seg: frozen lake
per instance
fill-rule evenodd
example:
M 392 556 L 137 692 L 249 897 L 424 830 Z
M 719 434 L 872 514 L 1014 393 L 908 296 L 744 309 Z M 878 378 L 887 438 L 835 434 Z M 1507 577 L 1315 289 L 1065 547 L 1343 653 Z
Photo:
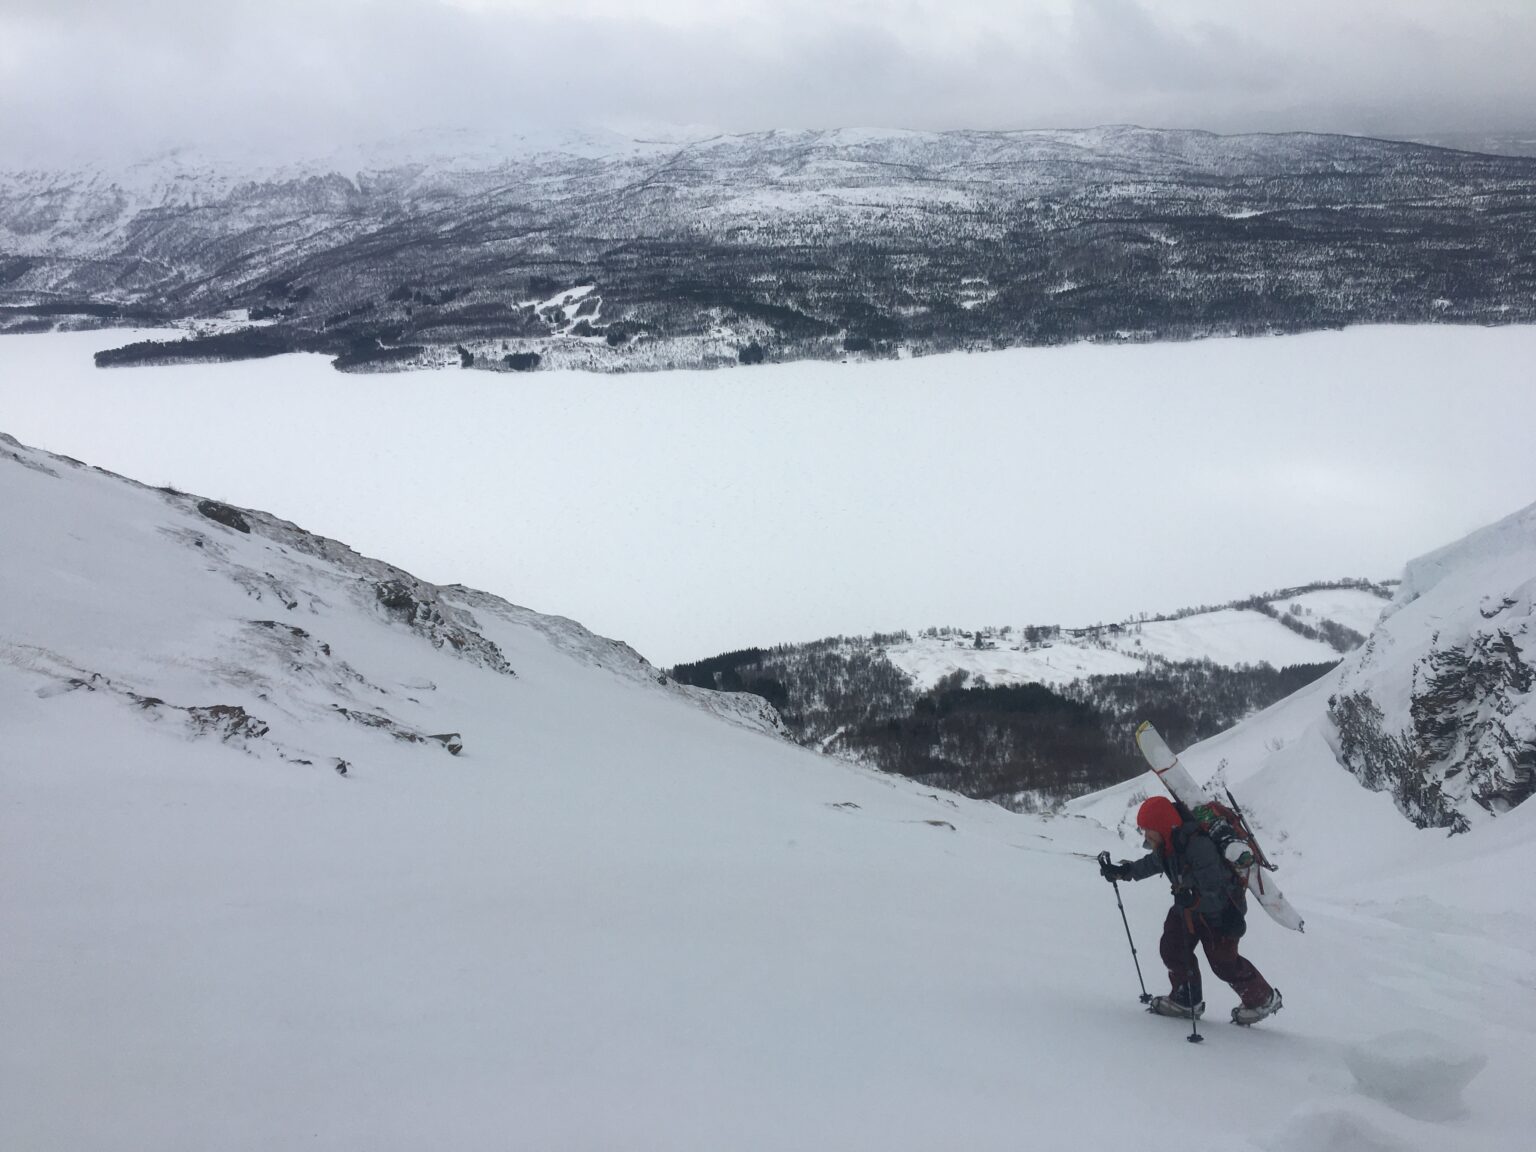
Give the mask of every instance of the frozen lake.
M 90 353 L 132 338 L 124 332 L 0 337 L 0 432 L 145 481 L 267 510 L 439 583 L 463 582 L 625 640 L 661 665 L 737 647 L 936 624 L 1084 623 L 1220 600 L 1320 578 L 1397 575 L 1404 561 L 1536 500 L 1536 328 L 1364 328 L 1294 337 L 1114 347 L 1084 345 L 862 364 L 802 363 L 703 373 L 495 375 L 462 371 L 349 377 L 313 355 L 227 365 L 95 370 Z

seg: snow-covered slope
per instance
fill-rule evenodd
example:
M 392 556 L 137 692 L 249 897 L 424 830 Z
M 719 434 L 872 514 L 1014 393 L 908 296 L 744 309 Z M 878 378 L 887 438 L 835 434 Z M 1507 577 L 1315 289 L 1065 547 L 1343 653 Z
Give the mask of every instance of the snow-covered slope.
M 1383 596 L 1367 587 L 1338 587 L 1282 597 L 1271 602 L 1275 617 L 1251 607 L 1218 608 L 1164 620 L 1128 621 L 1120 624 L 1059 630 L 1045 637 L 1017 629 L 984 631 L 978 645 L 975 633 L 933 630 L 884 648 L 889 659 L 925 690 L 958 670 L 995 684 L 1037 683 L 1061 685 L 1084 677 L 1145 671 L 1153 660 L 1205 660 L 1226 667 L 1267 663 L 1275 667 L 1338 661 L 1341 652 L 1323 639 L 1309 637 L 1279 622 L 1282 615 L 1315 630 L 1320 623 L 1331 622 L 1358 633 L 1366 634 L 1387 603 Z
M 1206 1045 L 1185 1045 L 1180 1025 L 1141 1013 L 1123 926 L 1090 857 L 1116 840 L 1126 794 L 1100 796 L 1082 808 L 1107 820 L 1026 818 L 833 762 L 787 743 L 736 702 L 664 684 L 637 655 L 578 628 L 462 588 L 432 586 L 266 515 L 142 486 L 8 441 L 0 446 L 0 922 L 0 1147 L 22 1149 L 768 1149 L 1095 1148 L 1137 1144 L 1188 1083 L 1231 1107 L 1184 1143 L 1226 1150 L 1524 1148 L 1533 1114 L 1524 1086 L 1536 1054 L 1529 965 L 1536 927 L 1517 886 L 1492 881 L 1531 872 L 1531 810 L 1457 838 L 1415 829 L 1336 766 L 1318 734 L 1323 688 L 1289 701 L 1192 754 L 1202 770 L 1224 755 L 1286 867 L 1287 891 L 1309 917 L 1305 938 L 1255 923 L 1244 947 L 1287 995 L 1286 1012 L 1254 1032 L 1210 1023 Z M 1124 893 L 1150 985 L 1166 894 L 1154 883 Z M 1380 1038 L 1408 1025 L 1423 1031 L 1411 1044 Z M 1223 1017 L 1231 998 L 1212 987 L 1212 1014 Z M 1451 1081 L 1486 1062 L 1462 1095 Z
M 5 624 L 6 662 L 41 679 L 44 699 L 79 692 L 99 695 L 157 724 L 211 734 L 260 758 L 312 764 L 368 756 L 355 740 L 360 727 L 426 751 L 458 752 L 476 742 L 463 707 L 440 694 L 439 681 L 466 668 L 476 684 L 514 679 L 521 650 L 534 641 L 624 679 L 681 696 L 766 730 L 776 730 L 776 719 L 761 701 L 723 697 L 671 684 L 626 646 L 597 638 L 573 622 L 543 617 L 472 589 L 435 587 L 272 516 L 137 484 L 36 453 L 0 435 L 0 456 L 18 484 L 5 536 L 12 557 L 48 557 L 47 580 L 13 561 L 0 574 L 0 595 L 21 612 Z M 482 627 L 479 615 L 518 627 L 512 646 Z
M 1199 778 L 1274 795 L 1279 811 L 1318 798 L 1370 820 L 1370 851 L 1387 841 L 1422 846 L 1424 835 L 1407 831 L 1414 825 L 1464 830 L 1518 807 L 1531 794 L 1536 761 L 1536 676 L 1531 667 L 1533 595 L 1536 591 L 1536 504 L 1406 565 L 1398 590 L 1363 644 L 1332 673 L 1248 721 L 1189 750 L 1184 757 Z M 1070 811 L 1121 826 L 1156 780 L 1148 776 L 1070 804 Z M 1357 850 L 1350 839 L 1326 832 L 1312 843 L 1276 843 L 1277 854 L 1319 854 L 1347 868 Z M 1332 591 L 1311 594 L 1312 610 L 1347 614 L 1355 601 L 1340 602 Z M 1355 777 L 1373 791 L 1364 806 Z M 1529 828 L 1532 816 L 1522 813 L 1518 823 Z

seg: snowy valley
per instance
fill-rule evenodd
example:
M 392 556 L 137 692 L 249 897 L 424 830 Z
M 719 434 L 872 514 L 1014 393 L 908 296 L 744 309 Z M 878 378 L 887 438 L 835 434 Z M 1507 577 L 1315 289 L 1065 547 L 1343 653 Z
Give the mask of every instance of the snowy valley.
M 1224 781 L 1244 802 L 1309 928 L 1304 937 L 1254 922 L 1243 948 L 1286 995 L 1285 1011 L 1253 1031 L 1225 1026 L 1227 990 L 1213 986 L 1206 1044 L 1186 1045 L 1180 1024 L 1142 1013 L 1125 929 L 1091 858 L 1139 851 L 1127 826 L 1148 776 L 1078 800 L 1054 818 L 1021 815 L 797 748 L 755 697 L 683 687 L 625 646 L 466 587 L 437 586 L 264 513 L 137 483 L 7 439 L 0 442 L 0 740 L 3 950 L 0 1145 L 30 1149 L 510 1148 L 753 1149 L 1097 1148 L 1145 1143 L 1147 1125 L 1195 1078 L 1224 1108 L 1187 1138 L 1192 1147 L 1248 1152 L 1525 1148 L 1534 1114 L 1525 1085 L 1536 1057 L 1535 917 L 1520 878 L 1536 867 L 1536 809 L 1529 805 L 1531 598 L 1536 518 L 1530 509 L 1409 566 L 1379 626 L 1363 599 L 1282 598 L 1370 636 L 1337 670 L 1184 755 L 1197 777 Z M 1384 738 L 1422 734 L 1409 759 L 1467 819 L 1464 833 L 1415 826 L 1394 801 L 1394 777 L 1351 775 L 1330 700 L 1372 700 Z M 1162 991 L 1154 943 L 1168 894 L 1158 883 L 1125 886 L 1126 909 L 1150 988 Z M 1181 653 L 1193 625 L 1149 621 L 1081 659 Z M 903 658 L 926 678 L 953 670 L 915 640 Z M 1031 650 L 976 649 L 1021 677 Z M 1275 644 L 1315 643 L 1276 623 Z

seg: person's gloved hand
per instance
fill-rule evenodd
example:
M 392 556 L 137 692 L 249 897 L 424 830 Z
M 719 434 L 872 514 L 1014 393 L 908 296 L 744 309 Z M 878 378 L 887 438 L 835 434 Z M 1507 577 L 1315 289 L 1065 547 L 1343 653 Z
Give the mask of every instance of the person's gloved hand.
M 1107 881 L 1131 880 L 1130 868 L 1128 862 L 1113 863 L 1108 859 L 1107 854 L 1100 859 L 1101 874 Z
M 1191 888 L 1178 889 L 1174 894 L 1175 904 L 1181 909 L 1192 909 L 1199 903 L 1199 894 L 1195 889 Z
M 1219 930 L 1222 936 L 1234 938 L 1241 938 L 1246 930 L 1245 916 L 1243 910 L 1233 903 L 1224 910 L 1219 925 Z

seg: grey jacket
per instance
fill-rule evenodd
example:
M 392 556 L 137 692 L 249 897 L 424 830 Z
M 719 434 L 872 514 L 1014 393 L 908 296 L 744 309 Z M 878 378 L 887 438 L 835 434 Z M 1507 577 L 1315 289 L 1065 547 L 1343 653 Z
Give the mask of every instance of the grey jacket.
M 1137 881 L 1161 873 L 1169 879 L 1174 893 L 1193 892 L 1198 900 L 1192 907 L 1211 926 L 1221 926 L 1234 907 L 1239 918 L 1246 912 L 1246 893 L 1212 839 L 1192 825 L 1181 825 L 1173 830 L 1170 847 L 1164 852 L 1154 851 L 1137 860 L 1127 862 L 1130 877 Z

